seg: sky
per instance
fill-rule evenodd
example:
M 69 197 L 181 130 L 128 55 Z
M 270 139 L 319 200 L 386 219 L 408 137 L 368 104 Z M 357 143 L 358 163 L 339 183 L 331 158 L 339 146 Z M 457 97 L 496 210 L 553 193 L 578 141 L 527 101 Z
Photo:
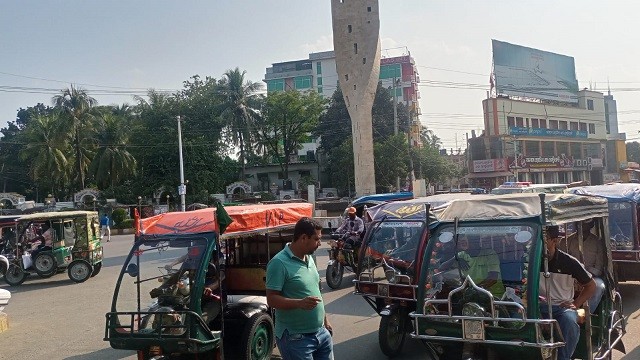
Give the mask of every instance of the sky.
M 306 59 L 309 52 L 333 50 L 330 0 L 204 0 L 200 1 L 128 0 L 32 0 L 0 1 L 0 127 L 15 119 L 18 109 L 42 103 L 49 105 L 53 95 L 73 83 L 87 90 L 101 105 L 135 103 L 132 95 L 144 95 L 149 88 L 177 91 L 193 75 L 220 77 L 226 70 L 239 67 L 250 81 L 262 81 L 266 68 L 277 62 Z M 421 78 L 420 91 L 421 121 L 441 138 L 445 148 L 465 147 L 464 138 L 473 130 L 480 132 L 483 126 L 481 101 L 487 96 L 492 61 L 491 38 L 574 57 L 579 86 L 606 92 L 608 83 L 618 106 L 620 129 L 631 140 L 640 140 L 640 34 L 639 23 L 640 1 L 604 1 L 590 0 L 536 1 L 380 0 L 380 35 L 383 55 L 393 56 L 408 49 L 415 61 Z M 441 82 L 451 82 L 457 85 L 444 87 Z

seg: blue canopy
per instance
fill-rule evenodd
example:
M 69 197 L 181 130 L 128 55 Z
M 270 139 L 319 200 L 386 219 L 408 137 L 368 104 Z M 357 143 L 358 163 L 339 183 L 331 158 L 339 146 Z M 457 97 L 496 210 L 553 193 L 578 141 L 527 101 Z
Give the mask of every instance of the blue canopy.
M 356 206 L 363 203 L 382 203 L 392 201 L 413 199 L 413 192 L 396 192 L 394 193 L 387 193 L 370 195 L 366 195 L 358 198 L 354 200 L 351 204 L 351 206 Z
M 630 183 L 617 183 L 613 184 L 589 186 L 570 188 L 565 192 L 574 193 L 572 194 L 599 196 L 606 198 L 611 202 L 616 202 L 629 201 L 639 203 L 640 201 L 640 184 Z

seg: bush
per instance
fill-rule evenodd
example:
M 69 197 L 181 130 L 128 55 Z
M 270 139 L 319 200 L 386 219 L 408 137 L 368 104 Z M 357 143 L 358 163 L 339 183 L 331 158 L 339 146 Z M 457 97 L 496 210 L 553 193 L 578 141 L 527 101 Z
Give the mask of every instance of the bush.
M 117 225 L 119 225 L 118 228 L 122 229 L 126 229 L 133 228 L 134 224 L 134 219 L 127 218 L 120 223 Z
M 117 208 L 112 212 L 111 219 L 113 222 L 113 227 L 118 229 L 127 228 L 125 225 L 125 222 L 128 218 L 128 214 L 126 210 L 122 208 Z M 131 225 L 128 226 L 131 227 Z

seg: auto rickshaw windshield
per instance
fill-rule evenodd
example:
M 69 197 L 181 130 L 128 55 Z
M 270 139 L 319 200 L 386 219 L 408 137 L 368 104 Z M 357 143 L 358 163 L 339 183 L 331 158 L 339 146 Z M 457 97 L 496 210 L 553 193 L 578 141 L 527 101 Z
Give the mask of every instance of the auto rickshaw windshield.
M 513 300 L 526 306 L 521 299 L 526 296 L 526 285 L 530 254 L 532 250 L 536 232 L 531 226 L 523 225 L 484 226 L 480 225 L 469 226 L 463 225 L 459 226 L 455 235 L 453 225 L 447 225 L 437 230 L 432 237 L 431 253 L 425 254 L 425 260 L 428 264 L 426 286 L 432 290 L 426 296 L 436 296 L 435 291 L 446 292 L 461 285 L 466 277 L 470 276 L 476 285 L 483 286 L 493 294 L 494 298 L 499 299 Z
M 374 267 L 385 259 L 386 263 L 402 273 L 406 272 L 414 264 L 419 245 L 424 229 L 424 221 L 394 221 L 384 221 L 374 226 L 370 237 L 366 243 L 366 247 L 364 253 L 366 257 L 363 263 L 363 270 L 369 270 Z
M 207 248 L 207 239 L 203 237 L 184 239 L 138 241 L 131 250 L 132 256 L 123 266 L 124 271 L 120 279 L 120 286 L 116 298 L 116 311 L 136 311 L 139 297 L 143 307 L 149 305 L 157 295 L 160 290 L 154 290 L 162 287 L 163 292 L 178 296 L 188 296 L 188 292 L 184 289 L 184 284 L 194 280 L 199 271 L 203 266 L 204 258 Z

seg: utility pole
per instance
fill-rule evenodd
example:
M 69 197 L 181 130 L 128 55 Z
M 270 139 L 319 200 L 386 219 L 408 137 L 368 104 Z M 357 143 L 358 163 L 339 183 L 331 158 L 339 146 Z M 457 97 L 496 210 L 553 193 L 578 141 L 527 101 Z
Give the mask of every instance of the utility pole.
M 179 157 L 180 179 L 180 185 L 178 188 L 178 192 L 180 196 L 180 200 L 181 202 L 180 207 L 182 212 L 186 211 L 185 210 L 185 204 L 186 186 L 184 178 L 184 169 L 182 147 L 181 121 L 182 120 L 181 116 L 177 116 L 178 132 Z
M 397 104 L 398 100 L 397 99 L 397 94 L 396 87 L 397 83 L 397 79 L 394 75 L 393 82 L 393 103 L 394 125 L 394 135 L 398 135 L 398 123 Z M 396 180 L 396 191 L 399 192 L 400 190 L 400 177 L 398 176 Z

